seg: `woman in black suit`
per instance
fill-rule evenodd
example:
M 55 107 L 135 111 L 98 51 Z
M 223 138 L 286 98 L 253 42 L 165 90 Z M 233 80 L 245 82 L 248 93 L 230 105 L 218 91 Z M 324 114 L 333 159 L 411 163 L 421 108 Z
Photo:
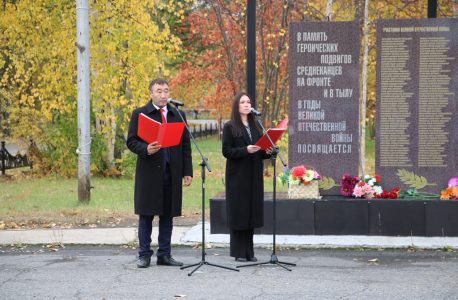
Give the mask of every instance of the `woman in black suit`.
M 263 209 L 264 196 L 263 183 L 263 169 L 262 160 L 270 157 L 271 148 L 263 152 L 259 147 L 254 145 L 262 135 L 262 130 L 250 112 L 252 100 L 248 94 L 243 92 L 236 95 L 233 101 L 231 117 L 230 121 L 225 124 L 223 130 L 223 155 L 227 158 L 226 169 L 226 190 L 227 220 L 230 231 L 230 255 L 238 261 L 257 261 L 254 255 L 253 244 L 254 229 L 264 226 Z

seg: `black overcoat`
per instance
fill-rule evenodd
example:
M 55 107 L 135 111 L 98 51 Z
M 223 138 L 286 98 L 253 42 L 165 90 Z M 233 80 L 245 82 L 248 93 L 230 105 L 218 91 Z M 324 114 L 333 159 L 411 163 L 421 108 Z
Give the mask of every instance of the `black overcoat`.
M 139 113 L 142 113 L 158 122 L 162 123 L 162 119 L 161 112 L 155 108 L 150 100 L 147 105 L 134 110 L 130 122 L 128 131 L 127 146 L 133 153 L 137 154 L 134 197 L 135 214 L 142 215 L 162 215 L 163 211 L 163 169 L 164 171 L 163 148 L 151 155 L 147 155 L 147 148 L 148 144 L 137 135 Z M 180 144 L 176 146 L 170 147 L 172 186 L 172 217 L 179 216 L 182 214 L 182 178 L 185 176 L 193 176 L 190 140 L 189 135 L 186 129 L 183 132 Z M 175 107 L 167 104 L 168 111 L 167 118 L 167 123 L 182 122 Z M 180 110 L 181 113 L 186 120 L 185 114 Z
M 227 219 L 228 227 L 232 230 L 245 230 L 264 226 L 264 207 L 263 170 L 262 159 L 269 158 L 265 151 L 261 150 L 250 155 L 247 150 L 247 145 L 254 145 L 260 137 L 260 135 L 253 124 L 249 123 L 252 139 L 250 140 L 248 133 L 243 126 L 243 135 L 235 138 L 232 134 L 230 121 L 223 127 L 223 146 L 222 150 L 223 154 L 227 159 L 226 166 L 226 197 Z

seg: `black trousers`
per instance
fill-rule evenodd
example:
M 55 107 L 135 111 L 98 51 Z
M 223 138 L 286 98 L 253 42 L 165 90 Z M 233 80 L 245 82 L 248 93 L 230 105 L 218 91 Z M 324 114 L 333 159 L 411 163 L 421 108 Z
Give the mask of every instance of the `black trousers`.
M 163 211 L 163 215 L 159 216 L 158 248 L 157 255 L 159 257 L 171 255 L 171 240 L 173 225 L 173 217 L 171 216 L 172 200 L 172 185 L 170 168 L 167 162 L 165 169 L 163 179 L 164 177 L 163 196 L 164 202 Z M 150 257 L 153 255 L 153 250 L 150 249 L 152 229 L 152 222 L 155 216 L 143 215 L 139 215 L 139 222 L 138 232 L 139 244 L 139 258 Z
M 253 258 L 254 256 L 253 243 L 254 229 L 250 229 L 246 230 L 230 230 L 230 256 L 237 258 Z

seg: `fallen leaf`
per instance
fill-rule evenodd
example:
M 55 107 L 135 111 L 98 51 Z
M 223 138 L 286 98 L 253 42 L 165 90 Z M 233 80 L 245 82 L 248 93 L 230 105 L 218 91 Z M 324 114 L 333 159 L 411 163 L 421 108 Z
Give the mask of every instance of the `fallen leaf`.
M 57 252 L 59 249 L 54 248 L 50 248 L 50 251 Z
M 176 297 L 183 298 L 187 296 L 185 295 L 179 294 L 177 294 L 175 295 L 173 296 Z
M 6 229 L 5 228 L 5 224 L 0 224 L 0 230 Z
M 376 258 L 374 259 L 368 260 L 368 262 L 376 262 L 379 260 Z
M 219 256 L 221 254 L 217 253 L 214 253 L 214 256 Z

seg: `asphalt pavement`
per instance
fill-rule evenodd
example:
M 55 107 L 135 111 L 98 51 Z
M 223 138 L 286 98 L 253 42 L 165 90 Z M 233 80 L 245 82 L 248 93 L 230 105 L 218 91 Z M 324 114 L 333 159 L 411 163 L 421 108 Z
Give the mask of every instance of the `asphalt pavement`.
M 427 299 L 458 299 L 458 255 L 456 249 L 457 238 L 380 237 L 352 236 L 276 236 L 277 249 L 273 252 L 273 236 L 255 235 L 255 254 L 260 264 L 253 266 L 236 268 L 244 263 L 237 262 L 228 255 L 228 235 L 213 235 L 209 233 L 209 224 L 205 223 L 205 247 L 205 256 L 200 245 L 202 241 L 202 223 L 192 226 L 175 226 L 172 241 L 172 256 L 187 265 L 202 263 L 200 267 L 193 266 L 182 270 L 178 267 L 157 266 L 153 256 L 151 268 L 137 269 L 137 251 L 136 228 L 104 228 L 0 230 L 0 299 L 171 299 L 175 298 L 198 299 Z M 153 242 L 157 236 L 157 227 L 153 228 Z M 276 257 L 282 264 L 276 265 Z M 292 266 L 283 263 L 297 264 Z M 235 271 L 224 267 L 240 270 Z
M 237 268 L 240 264 L 229 257 L 229 252 L 226 248 L 206 249 L 205 261 L 202 257 L 202 250 L 181 246 L 174 246 L 172 252 L 175 259 L 188 264 L 205 262 L 200 268 L 190 267 L 182 270 L 178 267 L 157 266 L 153 258 L 151 267 L 144 269 L 137 269 L 136 250 L 125 246 L 73 246 L 51 250 L 46 247 L 31 246 L 21 249 L 6 247 L 0 248 L 0 299 L 173 299 L 177 298 L 196 299 L 457 299 L 458 285 L 458 266 L 457 253 L 432 251 L 412 252 L 396 250 L 372 251 L 338 250 L 287 250 L 275 251 L 279 261 L 296 264 L 290 267 L 291 271 L 271 262 L 272 250 L 255 249 L 259 261 L 269 263 L 247 267 Z M 210 264 L 239 269 L 239 272 L 219 267 Z

